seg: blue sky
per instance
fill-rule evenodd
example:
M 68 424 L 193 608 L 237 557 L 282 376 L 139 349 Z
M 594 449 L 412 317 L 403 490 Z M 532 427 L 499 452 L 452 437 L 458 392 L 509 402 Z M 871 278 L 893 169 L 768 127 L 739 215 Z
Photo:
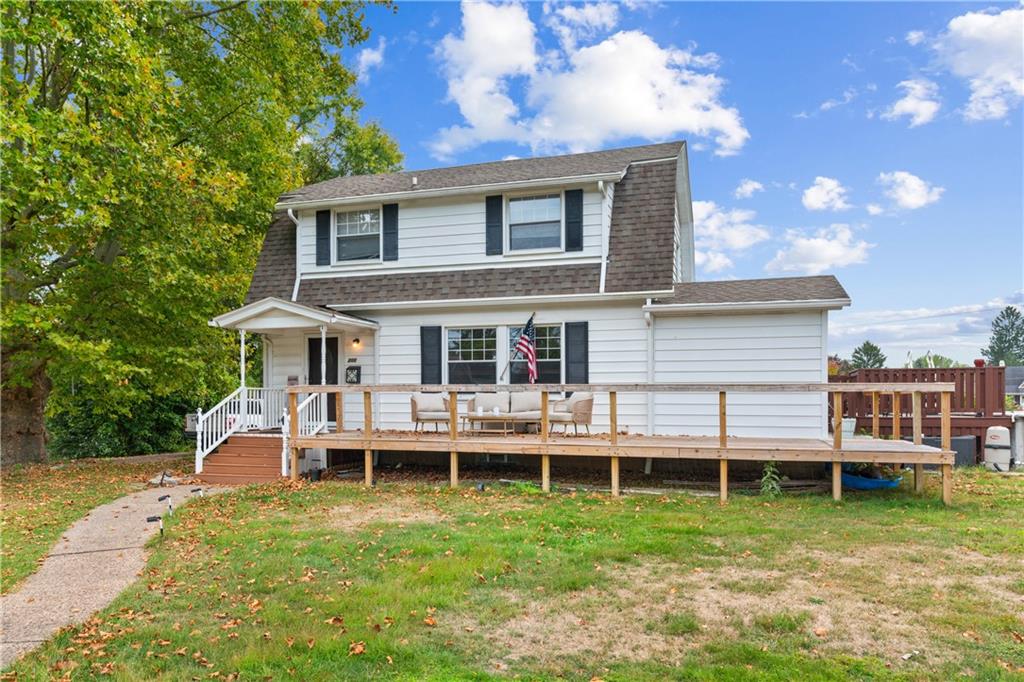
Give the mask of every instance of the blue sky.
M 991 319 L 1006 303 L 1024 303 L 1024 168 L 1022 30 L 1024 11 L 1019 4 L 892 3 L 780 4 L 579 3 L 476 4 L 400 2 L 396 13 L 373 7 L 366 13 L 373 37 L 346 57 L 359 72 L 364 118 L 378 120 L 399 142 L 410 169 L 682 139 L 690 144 L 691 181 L 697 217 L 698 278 L 702 280 L 827 273 L 836 274 L 853 298 L 853 306 L 831 316 L 830 350 L 847 356 L 865 337 L 877 342 L 895 365 L 929 350 L 969 363 L 986 342 Z

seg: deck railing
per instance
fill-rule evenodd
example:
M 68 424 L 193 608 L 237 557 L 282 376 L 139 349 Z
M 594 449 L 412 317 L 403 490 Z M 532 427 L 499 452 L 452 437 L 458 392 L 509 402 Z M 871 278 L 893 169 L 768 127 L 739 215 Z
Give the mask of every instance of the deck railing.
M 542 444 L 549 441 L 549 394 L 582 391 L 607 393 L 609 401 L 609 440 L 604 452 L 610 459 L 613 496 L 619 493 L 619 457 L 616 453 L 619 439 L 617 401 L 618 393 L 694 393 L 717 394 L 719 419 L 717 456 L 720 460 L 721 500 L 727 497 L 727 475 L 730 445 L 727 436 L 727 393 L 820 393 L 833 395 L 833 432 L 831 464 L 833 497 L 838 500 L 841 496 L 841 466 L 843 397 L 849 394 L 868 394 L 876 405 L 882 394 L 910 394 L 913 406 L 913 444 L 922 445 L 923 394 L 938 393 L 941 415 L 941 449 L 945 454 L 951 451 L 951 400 L 954 389 L 953 383 L 920 384 L 894 382 L 885 384 L 865 383 L 727 383 L 713 384 L 681 383 L 487 385 L 430 385 L 410 384 L 295 386 L 287 388 L 289 408 L 291 475 L 297 478 L 299 450 L 297 440 L 304 435 L 301 416 L 310 403 L 310 397 L 299 403 L 299 394 L 322 395 L 335 393 L 339 407 L 345 393 L 363 393 L 363 416 L 365 483 L 372 484 L 372 453 L 374 442 L 372 399 L 373 393 L 447 393 L 449 405 L 448 438 L 454 442 L 458 440 L 458 397 L 460 393 L 517 392 L 540 392 L 541 398 L 539 438 Z M 951 463 L 943 459 L 942 468 L 943 499 L 949 504 L 952 494 Z M 547 491 L 550 485 L 550 455 L 541 454 L 542 488 Z M 915 464 L 915 486 L 918 491 L 923 490 L 923 464 Z M 458 452 L 451 447 L 452 483 L 457 483 Z M 900 411 L 893 413 L 895 432 L 899 433 Z M 342 433 L 345 428 L 338 409 L 337 432 Z M 876 408 L 874 435 L 878 437 Z

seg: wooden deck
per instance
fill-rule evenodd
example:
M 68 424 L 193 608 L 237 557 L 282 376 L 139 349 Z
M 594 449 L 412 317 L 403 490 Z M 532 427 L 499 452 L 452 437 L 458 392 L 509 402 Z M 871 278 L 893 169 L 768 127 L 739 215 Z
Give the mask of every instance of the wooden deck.
M 943 502 L 952 502 L 952 467 L 955 456 L 950 446 L 950 400 L 953 384 L 932 384 L 927 389 L 940 394 L 942 448 L 935 448 L 922 445 L 922 395 L 920 387 L 907 384 L 872 385 L 860 384 L 647 384 L 469 386 L 457 385 L 389 385 L 289 387 L 289 446 L 292 477 L 297 476 L 299 454 L 307 448 L 364 450 L 365 484 L 370 485 L 373 479 L 373 451 L 449 452 L 451 484 L 458 485 L 460 453 L 497 454 L 540 457 L 543 490 L 550 490 L 550 456 L 608 457 L 612 495 L 619 494 L 619 465 L 622 457 L 719 460 L 721 502 L 727 501 L 729 460 L 807 462 L 822 462 L 831 464 L 833 498 L 841 499 L 841 466 L 848 462 L 914 465 L 916 491 L 923 491 L 923 465 L 940 464 Z M 726 392 L 825 392 L 833 394 L 833 439 L 729 437 L 727 429 Z M 693 392 L 718 394 L 719 432 L 717 436 L 649 436 L 620 434 L 617 425 L 617 394 L 621 392 Z M 493 435 L 459 432 L 458 393 L 496 391 L 537 391 L 542 395 L 538 434 Z M 913 395 L 913 442 L 841 437 L 842 395 L 856 391 L 872 393 L 875 401 L 880 391 L 907 392 Z M 449 432 L 435 433 L 373 429 L 372 393 L 430 391 L 448 393 Z M 548 394 L 575 391 L 607 392 L 609 400 L 609 433 L 596 435 L 570 436 L 549 433 Z M 302 433 L 298 393 L 336 393 L 339 397 L 346 392 L 363 393 L 363 429 L 346 429 L 340 409 L 336 413 L 337 432 Z

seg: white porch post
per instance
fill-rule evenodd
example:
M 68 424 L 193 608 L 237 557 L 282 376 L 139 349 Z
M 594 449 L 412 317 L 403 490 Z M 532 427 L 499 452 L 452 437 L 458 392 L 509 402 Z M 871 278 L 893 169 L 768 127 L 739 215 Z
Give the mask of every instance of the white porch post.
M 320 325 L 321 351 L 321 386 L 326 385 L 327 351 L 326 336 L 327 330 L 326 325 Z M 322 427 L 326 432 L 326 425 L 329 418 L 327 414 L 327 393 L 322 393 L 320 399 L 322 419 Z
M 240 413 L 240 430 L 248 430 L 248 395 L 246 387 L 246 363 L 245 340 L 246 334 L 244 330 L 239 330 L 240 348 L 240 387 L 241 389 L 239 398 L 241 402 Z

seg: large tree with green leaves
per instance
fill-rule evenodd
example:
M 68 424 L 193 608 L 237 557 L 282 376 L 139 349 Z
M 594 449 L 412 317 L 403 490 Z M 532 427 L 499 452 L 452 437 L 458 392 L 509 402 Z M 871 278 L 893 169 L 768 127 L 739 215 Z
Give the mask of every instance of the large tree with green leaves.
M 955 360 L 946 356 L 939 354 L 931 354 L 929 358 L 928 354 L 918 357 L 913 360 L 912 366 L 915 368 L 929 368 L 929 362 L 931 367 L 936 368 L 947 368 L 962 367 L 963 365 Z
M 106 415 L 125 415 L 143 398 L 185 393 L 200 402 L 222 391 L 230 380 L 233 339 L 206 327 L 206 319 L 240 303 L 276 196 L 301 182 L 301 165 L 296 156 L 297 140 L 328 124 L 359 131 L 354 76 L 341 60 L 343 50 L 367 38 L 362 3 L 331 0 L 300 2 L 48 2 L 11 0 L 2 5 L 0 84 L 3 103 L 0 166 L 2 243 L 2 450 L 6 462 L 45 458 L 44 410 L 72 393 Z
M 887 359 L 878 346 L 868 340 L 866 340 L 853 351 L 851 358 L 851 366 L 854 368 L 879 368 L 884 367 Z
M 990 364 L 997 364 L 1004 361 L 1006 365 L 1019 365 L 1024 364 L 1024 316 L 1016 306 L 1006 306 L 993 321 L 989 345 L 981 350 L 982 354 Z

